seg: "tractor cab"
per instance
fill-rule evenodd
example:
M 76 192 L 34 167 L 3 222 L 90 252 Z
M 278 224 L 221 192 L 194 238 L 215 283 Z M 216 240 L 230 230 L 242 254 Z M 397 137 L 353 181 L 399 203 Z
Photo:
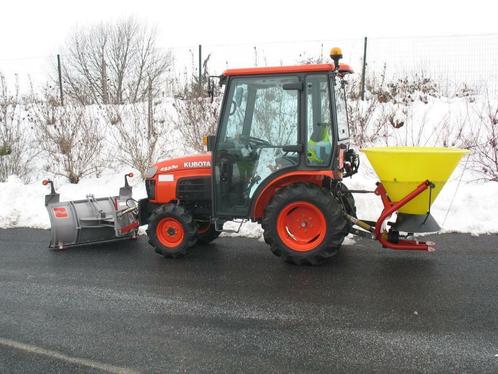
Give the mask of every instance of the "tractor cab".
M 336 69 L 334 64 L 307 65 L 265 68 L 234 69 L 225 71 L 223 78 L 226 88 L 222 111 L 212 153 L 213 171 L 214 217 L 239 218 L 254 218 L 252 211 L 254 201 L 267 186 L 280 176 L 296 171 L 338 170 L 338 146 L 348 142 L 349 132 L 343 76 L 353 71 L 345 64 Z

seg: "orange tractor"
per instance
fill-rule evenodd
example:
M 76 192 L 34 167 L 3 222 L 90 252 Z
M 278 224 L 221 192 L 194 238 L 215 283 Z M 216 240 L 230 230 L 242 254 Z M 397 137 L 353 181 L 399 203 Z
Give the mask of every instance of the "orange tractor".
M 349 129 L 344 78 L 353 71 L 348 65 L 340 64 L 342 53 L 337 47 L 331 50 L 332 64 L 268 67 L 226 70 L 220 78 L 220 83 L 226 86 L 216 135 L 207 136 L 208 153 L 159 162 L 148 170 L 145 183 L 148 197 L 139 201 L 136 210 L 132 203 L 118 211 L 118 201 L 127 201 L 128 191 L 115 198 L 116 212 L 101 213 L 117 223 L 119 216 L 123 222 L 116 229 L 116 236 L 132 237 L 138 224 L 148 224 L 147 232 L 150 243 L 158 253 L 168 257 L 184 256 L 193 245 L 210 243 L 219 236 L 225 222 L 239 219 L 260 222 L 264 231 L 264 239 L 275 255 L 295 264 L 318 264 L 336 254 L 346 236 L 351 232 L 379 240 L 384 247 L 399 249 L 432 250 L 432 244 L 408 239 L 413 232 L 435 231 L 439 228 L 429 213 L 429 207 L 461 156 L 457 151 L 447 174 L 430 179 L 423 177 L 415 182 L 395 174 L 393 184 L 382 178 L 375 191 L 382 199 L 385 208 L 376 223 L 357 219 L 353 195 L 340 180 L 357 172 L 360 158 L 349 146 Z M 397 160 L 421 160 L 424 150 L 412 151 L 398 149 L 397 155 L 391 152 L 381 165 Z M 399 219 L 387 230 L 385 222 L 396 211 Z M 387 192 L 400 192 L 399 181 L 405 192 L 392 202 Z M 448 152 L 432 152 L 428 158 L 429 165 L 439 153 L 445 158 Z M 409 169 L 426 168 L 426 164 L 416 162 Z M 53 236 L 52 246 L 65 246 Z M 56 209 L 61 207 L 47 205 L 49 213 Z M 375 161 L 377 153 L 373 149 L 371 161 Z M 53 225 L 58 219 L 50 217 Z M 129 217 L 136 213 L 136 221 Z M 97 227 L 92 220 L 92 231 Z
M 296 264 L 317 264 L 335 254 L 353 226 L 343 213 L 354 217 L 356 213 L 353 197 L 341 182 L 342 177 L 355 174 L 358 164 L 357 154 L 348 149 L 349 135 L 343 77 L 352 72 L 351 67 L 338 63 L 342 53 L 338 49 L 333 56 L 335 64 L 326 64 L 225 70 L 220 83 L 226 85 L 220 119 L 216 136 L 209 136 L 207 142 L 209 153 L 159 162 L 149 170 L 146 181 L 148 198 L 139 202 L 140 222 L 148 225 L 149 242 L 161 255 L 175 257 L 183 255 L 196 243 L 205 244 L 218 237 L 225 221 L 237 219 L 248 219 L 261 223 L 264 230 L 264 238 L 274 254 Z

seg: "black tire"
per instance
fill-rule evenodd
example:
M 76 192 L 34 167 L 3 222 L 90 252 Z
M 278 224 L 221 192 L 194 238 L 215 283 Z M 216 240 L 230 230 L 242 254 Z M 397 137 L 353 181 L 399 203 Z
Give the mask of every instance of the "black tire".
M 209 222 L 209 226 L 206 231 L 203 230 L 202 231 L 203 226 L 203 225 L 198 223 L 198 227 L 199 227 L 197 234 L 197 244 L 204 245 L 206 245 L 218 238 L 221 233 L 221 232 L 216 230 L 214 224 Z
M 281 257 L 286 261 L 298 265 L 317 265 L 334 256 L 337 252 L 350 229 L 350 225 L 344 216 L 341 202 L 329 191 L 323 188 L 313 184 L 295 184 L 279 190 L 265 210 L 265 215 L 262 224 L 265 234 L 265 240 L 270 242 L 271 249 L 274 254 Z M 325 227 L 326 231 L 323 240 L 312 249 L 304 251 L 298 251 L 291 248 L 279 237 L 279 232 L 277 228 L 278 217 L 285 207 L 294 202 L 303 202 L 311 204 L 323 214 L 326 223 Z
M 193 220 L 191 214 L 182 207 L 174 204 L 165 204 L 154 210 L 150 216 L 147 230 L 148 240 L 149 244 L 154 247 L 156 252 L 166 257 L 171 257 L 173 258 L 182 257 L 187 254 L 188 249 L 196 243 L 197 239 L 196 235 L 197 229 L 197 225 Z M 170 218 L 177 221 L 183 231 L 183 239 L 176 245 L 174 247 L 165 245 L 158 236 L 158 226 L 162 220 L 166 219 Z
M 270 234 L 270 231 L 265 228 L 264 222 L 264 220 L 262 224 L 263 232 L 263 238 L 265 243 L 269 245 L 271 245 L 272 241 Z
M 356 217 L 356 209 L 354 197 L 347 187 L 341 182 L 337 181 L 333 187 L 333 193 L 336 197 L 341 203 L 345 212 L 351 216 Z M 352 227 L 351 223 L 349 227 Z

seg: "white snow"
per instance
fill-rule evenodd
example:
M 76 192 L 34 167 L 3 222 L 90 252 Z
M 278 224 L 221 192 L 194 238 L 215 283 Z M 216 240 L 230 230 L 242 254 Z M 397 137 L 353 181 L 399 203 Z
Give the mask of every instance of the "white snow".
M 442 227 L 444 232 L 457 232 L 468 233 L 476 235 L 494 233 L 498 232 L 498 198 L 498 183 L 492 182 L 466 182 L 472 174 L 469 170 L 464 171 L 464 160 L 445 186 L 433 205 L 431 212 Z M 50 224 L 44 205 L 44 197 L 49 191 L 49 187 L 41 185 L 41 181 L 25 184 L 15 176 L 11 176 L 6 183 L 0 183 L 0 207 L 0 228 L 25 227 L 48 229 Z M 126 168 L 122 173 L 107 173 L 99 178 L 93 177 L 84 178 L 79 184 L 71 184 L 60 178 L 55 179 L 56 189 L 61 195 L 61 200 L 71 200 L 84 199 L 89 192 L 97 197 L 116 195 L 123 184 L 123 176 Z M 372 194 L 357 194 L 355 198 L 359 217 L 366 219 L 375 220 L 383 208 L 380 198 Z M 359 173 L 351 178 L 344 181 L 349 188 L 374 190 L 377 179 L 366 159 L 362 154 L 362 164 Z M 240 233 L 224 233 L 223 236 L 239 236 L 262 239 L 262 230 L 259 224 L 252 222 L 245 222 L 240 229 Z M 137 200 L 146 196 L 144 184 L 139 177 L 134 177 L 130 180 L 134 188 L 134 196 Z M 238 222 L 229 222 L 225 225 L 226 229 L 236 230 L 240 227 Z M 354 239 L 348 238 L 346 244 L 354 244 Z M 463 171 L 463 177 L 460 183 Z
M 445 232 L 459 232 L 477 235 L 498 232 L 498 183 L 494 182 L 477 181 L 480 176 L 471 171 L 464 158 L 436 200 L 432 208 L 432 213 Z M 418 102 L 411 106 L 406 120 L 412 123 L 410 130 L 408 124 L 398 130 L 393 130 L 381 140 L 382 145 L 404 144 L 409 145 L 413 142 L 429 145 L 439 143 L 440 139 L 453 140 L 456 135 L 449 129 L 439 128 L 444 120 L 458 123 L 461 118 L 470 116 L 469 106 L 483 105 L 482 103 L 470 104 L 462 99 L 431 99 L 428 105 Z M 48 229 L 50 225 L 48 216 L 44 206 L 44 196 L 50 189 L 42 184 L 40 180 L 25 184 L 15 176 L 10 176 L 6 182 L 0 184 L 0 228 L 27 227 Z M 100 177 L 84 177 L 78 185 L 71 184 L 61 177 L 54 178 L 56 189 L 61 195 L 61 200 L 83 199 L 90 193 L 97 197 L 116 195 L 123 184 L 123 175 L 131 168 L 114 166 L 104 170 Z M 374 190 L 377 178 L 365 156 L 361 155 L 360 173 L 343 181 L 349 188 Z M 360 194 L 355 196 L 358 214 L 360 218 L 375 220 L 383 208 L 379 197 L 371 194 Z M 248 222 L 242 225 L 239 233 L 228 233 L 223 235 L 262 238 L 262 229 L 258 223 Z M 144 184 L 139 176 L 131 179 L 134 190 L 134 197 L 138 199 L 146 196 Z M 168 153 L 176 156 L 186 152 L 183 144 L 175 139 Z M 236 230 L 240 224 L 231 221 L 224 228 Z M 33 174 L 37 177 L 44 175 L 40 166 Z M 354 243 L 354 239 L 347 238 L 346 243 Z M 413 125 L 419 123 L 419 128 Z

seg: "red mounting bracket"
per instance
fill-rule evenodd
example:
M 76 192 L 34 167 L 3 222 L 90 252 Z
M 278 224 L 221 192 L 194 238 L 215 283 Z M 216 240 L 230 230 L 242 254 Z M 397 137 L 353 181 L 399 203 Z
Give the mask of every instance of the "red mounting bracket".
M 432 242 L 420 242 L 416 240 L 411 240 L 401 239 L 396 242 L 393 242 L 389 240 L 387 232 L 382 232 L 382 226 L 385 220 L 387 219 L 395 212 L 419 195 L 427 189 L 431 187 L 432 183 L 430 181 L 426 180 L 416 187 L 415 189 L 400 200 L 396 202 L 391 201 L 383 185 L 379 182 L 375 190 L 375 194 L 380 196 L 383 202 L 384 208 L 380 216 L 376 222 L 375 229 L 373 233 L 375 238 L 381 243 L 384 248 L 388 248 L 396 250 L 411 250 L 434 251 L 433 244 Z

